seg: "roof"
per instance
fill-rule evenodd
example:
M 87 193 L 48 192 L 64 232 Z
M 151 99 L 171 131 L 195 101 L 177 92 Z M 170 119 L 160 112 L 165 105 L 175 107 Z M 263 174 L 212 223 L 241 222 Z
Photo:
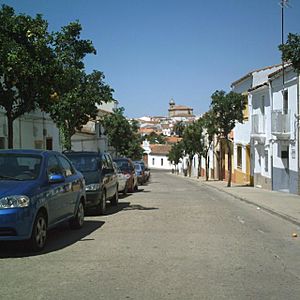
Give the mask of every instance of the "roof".
M 168 154 L 171 149 L 171 145 L 163 144 L 150 144 L 151 154 L 164 155 Z
M 281 73 L 283 68 L 282 67 L 280 68 L 274 72 L 269 74 L 268 77 L 270 79 Z M 292 67 L 292 64 L 288 64 L 284 66 L 285 70 L 288 69 L 289 71 Z
M 166 143 L 173 144 L 178 142 L 182 140 L 182 139 L 181 137 L 173 136 L 169 136 L 171 137 L 166 137 L 165 139 Z
M 235 81 L 231 84 L 231 88 L 232 87 L 238 83 L 241 82 L 251 76 L 252 76 L 253 73 L 258 72 L 269 69 L 279 66 L 280 66 L 280 64 L 276 64 L 276 65 L 269 66 L 254 70 L 248 73 L 239 79 Z

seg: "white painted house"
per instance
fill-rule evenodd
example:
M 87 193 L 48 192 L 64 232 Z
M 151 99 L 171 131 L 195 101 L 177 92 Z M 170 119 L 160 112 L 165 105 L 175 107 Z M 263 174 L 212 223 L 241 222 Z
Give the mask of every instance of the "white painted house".
M 296 194 L 300 194 L 299 183 L 299 100 L 299 77 L 290 65 L 289 66 L 284 69 L 284 82 L 283 79 L 283 74 L 282 70 L 277 71 L 269 76 L 270 86 L 270 92 L 272 97 L 271 106 L 271 132 L 273 137 L 271 141 L 271 150 L 272 154 L 271 159 L 272 164 L 271 168 L 272 176 L 272 189 L 276 191 L 282 191 Z
M 158 169 L 170 170 L 172 169 L 172 165 L 167 156 L 171 148 L 171 145 L 163 144 L 151 144 L 146 140 L 147 141 L 143 141 L 143 145 L 142 146 L 146 155 L 147 162 L 146 160 L 146 162 L 149 168 Z
M 232 91 L 238 93 L 242 94 L 247 95 L 247 101 L 246 106 L 243 112 L 244 118 L 243 123 L 237 123 L 233 131 L 233 178 L 233 182 L 244 184 L 253 184 L 253 178 L 254 174 L 253 167 L 253 161 L 251 164 L 251 133 L 252 121 L 249 117 L 249 111 L 251 111 L 251 96 L 249 99 L 249 95 L 248 91 L 254 88 L 262 85 L 268 82 L 268 75 L 274 72 L 280 68 L 280 65 L 271 66 L 263 68 L 250 72 L 241 78 L 231 84 Z
M 14 131 L 13 146 L 14 148 L 31 149 L 44 149 L 61 151 L 62 149 L 60 143 L 59 135 L 59 131 L 50 117 L 50 116 L 38 110 L 25 114 L 14 121 L 13 126 Z M 4 149 L 7 148 L 8 142 L 8 137 L 7 120 L 4 109 L 0 109 L 0 149 Z

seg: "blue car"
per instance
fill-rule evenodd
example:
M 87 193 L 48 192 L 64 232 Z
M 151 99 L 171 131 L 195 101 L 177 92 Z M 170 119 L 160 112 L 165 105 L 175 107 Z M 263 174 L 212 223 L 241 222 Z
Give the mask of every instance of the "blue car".
M 17 240 L 28 240 L 32 250 L 39 251 L 43 249 L 45 245 L 47 237 L 47 230 L 66 220 L 70 222 L 71 228 L 82 228 L 84 221 L 84 208 L 86 199 L 85 190 L 85 182 L 82 174 L 74 168 L 70 162 L 64 155 L 54 151 L 38 150 L 0 150 L 0 241 Z

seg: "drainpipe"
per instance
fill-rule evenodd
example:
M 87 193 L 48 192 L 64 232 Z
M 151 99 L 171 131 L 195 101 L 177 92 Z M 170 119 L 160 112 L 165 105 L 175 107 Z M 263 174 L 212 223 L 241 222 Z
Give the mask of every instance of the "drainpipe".
M 274 190 L 273 170 L 273 155 L 274 141 L 272 135 L 272 117 L 273 105 L 272 88 L 272 82 L 270 81 L 268 81 L 269 90 L 270 108 L 270 115 L 271 121 L 270 119 L 271 126 L 270 130 L 271 136 L 271 140 L 269 140 L 270 144 L 271 160 L 271 169 L 270 167 L 271 175 L 271 190 Z
M 300 134 L 299 130 L 300 130 L 299 122 L 300 110 L 300 106 L 299 101 L 300 103 L 300 74 L 298 71 L 297 73 L 297 115 L 298 113 L 297 119 L 297 123 L 296 140 L 298 144 L 297 158 L 298 160 L 298 194 L 300 194 L 300 155 L 299 157 L 300 151 L 300 145 L 299 140 Z

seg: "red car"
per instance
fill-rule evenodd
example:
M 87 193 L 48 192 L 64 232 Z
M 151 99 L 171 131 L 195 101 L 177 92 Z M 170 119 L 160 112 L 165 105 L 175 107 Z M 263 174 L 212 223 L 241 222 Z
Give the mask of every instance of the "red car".
M 117 158 L 115 159 L 113 159 L 113 160 L 121 170 L 123 174 L 124 174 L 128 176 L 128 190 L 129 192 L 133 192 L 138 190 L 138 183 L 134 165 L 130 158 Z

